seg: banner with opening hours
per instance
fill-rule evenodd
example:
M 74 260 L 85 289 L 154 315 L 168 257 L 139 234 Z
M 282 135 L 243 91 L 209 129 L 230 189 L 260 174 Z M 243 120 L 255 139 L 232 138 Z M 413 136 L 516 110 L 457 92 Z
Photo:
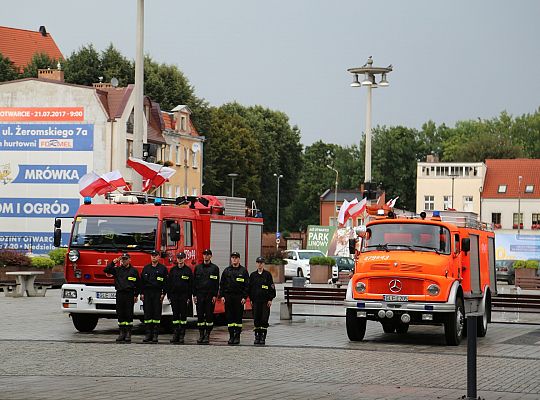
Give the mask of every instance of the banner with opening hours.
M 54 218 L 57 217 L 70 217 L 74 216 L 80 204 L 80 199 L 54 198 L 0 198 L 0 216 L 5 217 Z

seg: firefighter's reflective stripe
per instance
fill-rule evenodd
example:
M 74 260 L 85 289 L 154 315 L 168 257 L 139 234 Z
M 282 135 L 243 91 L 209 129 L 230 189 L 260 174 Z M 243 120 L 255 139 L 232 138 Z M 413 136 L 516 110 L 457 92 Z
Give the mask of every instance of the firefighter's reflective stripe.
M 128 277 L 128 280 L 131 281 L 135 281 L 138 279 L 135 277 Z
M 216 275 L 210 275 L 210 277 L 209 275 L 210 279 L 218 279 L 218 276 Z
M 244 282 L 244 278 L 240 277 L 238 277 L 237 276 L 236 281 L 240 282 Z
M 190 277 L 185 275 L 183 275 L 182 274 L 181 279 L 188 280 L 190 279 Z
M 173 319 L 172 324 L 176 324 L 174 325 L 179 324 L 182 322 L 179 320 L 174 320 Z
M 157 277 L 158 282 L 159 281 L 163 281 L 165 279 L 162 277 Z
M 266 285 L 261 285 L 262 289 L 268 289 L 268 286 Z
M 231 327 L 240 327 L 240 328 L 244 325 L 240 323 L 230 323 L 226 326 Z
M 133 325 L 133 322 L 119 322 L 118 325 L 121 326 L 126 326 Z
M 187 320 L 180 320 L 179 323 L 181 325 L 186 325 L 187 324 Z

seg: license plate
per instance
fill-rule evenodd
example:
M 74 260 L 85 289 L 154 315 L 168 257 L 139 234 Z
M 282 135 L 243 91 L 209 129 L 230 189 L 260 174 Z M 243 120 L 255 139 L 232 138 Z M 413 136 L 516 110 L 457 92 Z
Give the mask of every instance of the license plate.
M 99 299 L 116 299 L 116 293 L 114 292 L 96 292 L 96 298 Z
M 405 302 L 409 301 L 408 300 L 408 296 L 402 295 L 383 295 L 383 299 L 386 301 Z

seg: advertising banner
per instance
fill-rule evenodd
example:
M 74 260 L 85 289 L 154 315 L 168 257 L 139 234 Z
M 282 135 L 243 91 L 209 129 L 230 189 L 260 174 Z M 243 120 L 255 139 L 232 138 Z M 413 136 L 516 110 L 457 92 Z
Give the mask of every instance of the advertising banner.
M 80 199 L 32 198 L 0 198 L 0 214 L 3 217 L 16 217 L 39 218 L 73 217 L 80 204 Z
M 495 233 L 496 260 L 515 260 L 540 259 L 540 235 L 532 235 Z
M 94 126 L 91 124 L 0 124 L 0 151 L 93 151 L 93 146 Z
M 44 121 L 84 121 L 84 107 L 0 107 L 0 121 L 12 122 L 33 121 L 37 122 Z
M 37 254 L 45 254 L 54 249 L 52 227 L 50 232 L 0 232 L 0 249 L 6 249 L 20 251 L 31 252 Z M 64 232 L 62 236 L 61 242 L 63 246 L 67 245 L 69 240 L 69 232 Z
M 20 164 L 18 173 L 11 183 L 24 184 L 28 183 L 41 184 L 78 184 L 80 178 L 87 173 L 87 165 L 34 165 Z
M 349 239 L 354 238 L 354 233 L 353 228 L 347 227 L 337 229 L 333 226 L 324 226 L 308 225 L 307 244 L 306 248 L 310 250 L 318 250 L 329 256 L 350 256 L 349 249 Z

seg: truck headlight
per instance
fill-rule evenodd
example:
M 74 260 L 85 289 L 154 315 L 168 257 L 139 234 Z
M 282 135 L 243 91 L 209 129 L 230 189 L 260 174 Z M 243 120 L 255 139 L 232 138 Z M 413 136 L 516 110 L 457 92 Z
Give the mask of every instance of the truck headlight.
M 71 262 L 75 262 L 79 259 L 80 255 L 79 251 L 74 249 L 72 250 L 70 250 L 68 254 L 68 257 Z
M 356 284 L 355 288 L 358 293 L 364 293 L 366 289 L 366 286 L 364 282 L 358 281 Z
M 437 296 L 440 292 L 440 287 L 436 284 L 432 284 L 428 286 L 427 289 L 428 294 L 432 296 Z
M 64 289 L 62 295 L 63 299 L 64 298 L 76 299 L 77 297 L 77 291 L 72 289 Z

